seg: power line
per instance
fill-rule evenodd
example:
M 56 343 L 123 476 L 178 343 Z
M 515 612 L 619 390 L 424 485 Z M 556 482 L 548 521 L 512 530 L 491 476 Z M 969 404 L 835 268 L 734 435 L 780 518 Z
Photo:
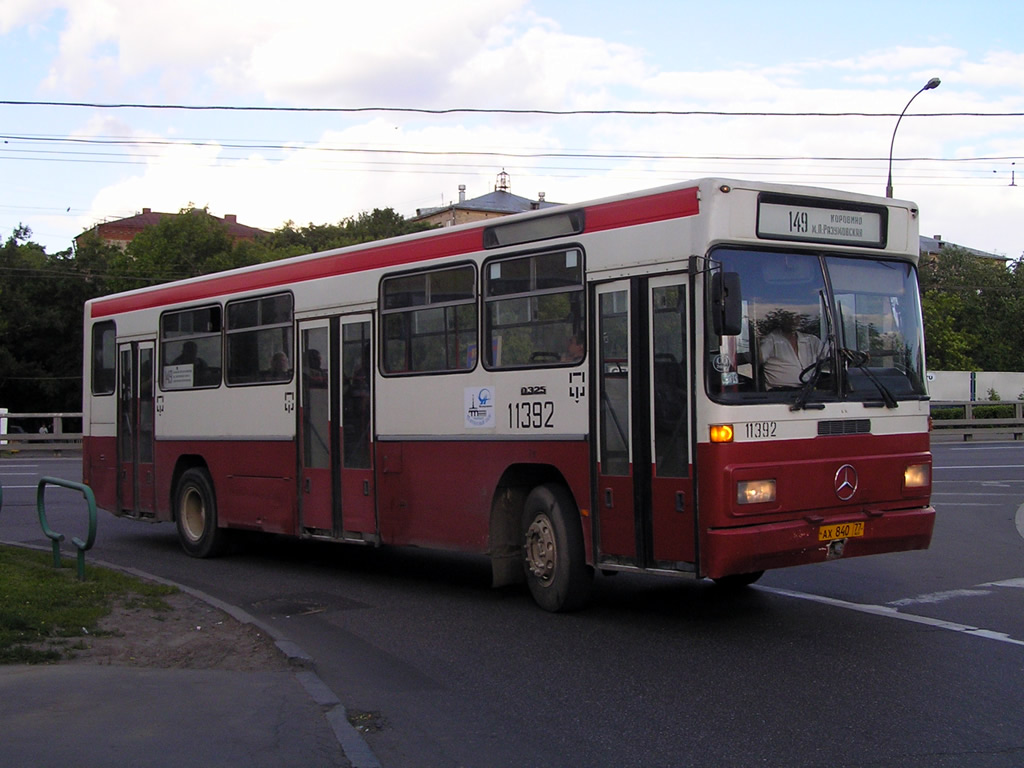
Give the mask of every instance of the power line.
M 635 110 L 617 109 L 569 110 L 459 107 L 455 108 L 434 108 L 369 106 L 365 107 L 305 107 L 238 105 L 194 105 L 172 104 L 116 103 L 57 101 L 0 100 L 0 105 L 18 106 L 69 107 L 75 108 L 207 111 L 275 112 L 341 114 L 354 114 L 374 112 L 439 115 L 460 114 L 494 114 L 560 116 L 715 116 L 738 117 L 854 117 L 891 118 L 900 114 L 893 112 L 865 112 L 861 111 L 837 112 L 710 110 Z M 927 113 L 912 113 L 916 117 L 1024 117 L 1024 112 L 931 112 Z
M 356 146 L 330 146 L 307 144 L 259 142 L 255 143 L 194 139 L 173 140 L 129 139 L 116 137 L 82 138 L 60 136 L 0 134 L 0 139 L 27 143 L 86 145 L 128 147 L 215 147 L 223 149 L 268 149 L 353 154 L 440 157 L 472 157 L 526 159 L 575 159 L 725 161 L 778 162 L 804 161 L 819 162 L 884 162 L 888 157 L 825 155 L 745 155 L 729 154 L 707 155 L 673 154 L 653 152 L 593 152 L 589 151 L 525 152 L 482 150 L 418 150 Z M 995 155 L 950 158 L 930 156 L 900 156 L 900 161 L 957 163 L 1011 161 L 1024 160 L 1024 155 Z M 19 149 L 11 147 L 0 152 L 72 155 L 77 154 L 112 157 L 117 156 L 109 153 L 76 153 L 71 151 L 32 149 Z

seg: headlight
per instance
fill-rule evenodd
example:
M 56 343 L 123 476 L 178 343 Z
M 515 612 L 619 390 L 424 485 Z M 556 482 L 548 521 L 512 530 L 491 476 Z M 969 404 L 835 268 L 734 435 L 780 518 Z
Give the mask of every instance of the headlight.
M 918 488 L 930 485 L 930 474 L 931 464 L 918 464 L 909 466 L 905 469 L 904 480 L 904 488 Z
M 774 502 L 776 497 L 776 483 L 774 479 L 769 480 L 743 481 L 737 482 L 737 503 L 741 505 Z

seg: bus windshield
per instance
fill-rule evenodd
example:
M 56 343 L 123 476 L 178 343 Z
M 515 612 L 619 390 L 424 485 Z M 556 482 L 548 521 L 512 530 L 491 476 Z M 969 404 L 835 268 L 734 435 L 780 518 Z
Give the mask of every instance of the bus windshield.
M 925 398 L 923 338 L 916 271 L 910 263 L 803 252 L 756 251 L 721 248 L 712 253 L 714 268 L 739 275 L 742 313 L 739 335 L 718 336 L 708 315 L 706 377 L 709 395 L 722 402 L 788 402 L 795 408 L 808 407 L 808 403 L 839 400 L 875 402 L 895 408 L 898 400 Z M 713 306 L 710 295 L 705 306 Z

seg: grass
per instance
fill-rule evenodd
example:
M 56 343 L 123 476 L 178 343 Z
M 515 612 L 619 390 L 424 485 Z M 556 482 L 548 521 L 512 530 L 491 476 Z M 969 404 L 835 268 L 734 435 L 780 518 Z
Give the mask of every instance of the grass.
M 120 600 L 134 607 L 142 607 L 155 611 L 170 610 L 163 597 L 176 592 L 176 587 L 154 584 L 108 569 L 86 566 L 84 581 L 78 581 L 74 558 L 66 558 L 62 568 L 54 569 L 52 553 L 0 545 L 0 664 L 45 663 L 58 661 L 73 653 L 75 647 L 82 647 L 82 638 L 88 634 L 102 634 L 98 626 L 101 619 L 110 613 L 115 601 Z

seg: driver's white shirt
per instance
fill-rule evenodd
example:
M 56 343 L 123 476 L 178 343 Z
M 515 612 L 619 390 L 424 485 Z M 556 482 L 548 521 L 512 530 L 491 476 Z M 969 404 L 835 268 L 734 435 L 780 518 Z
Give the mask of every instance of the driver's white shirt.
M 797 332 L 797 349 L 795 350 L 787 335 L 775 329 L 760 341 L 760 350 L 765 384 L 768 388 L 801 386 L 799 378 L 801 371 L 815 363 L 820 352 L 821 342 L 818 337 L 801 332 Z

